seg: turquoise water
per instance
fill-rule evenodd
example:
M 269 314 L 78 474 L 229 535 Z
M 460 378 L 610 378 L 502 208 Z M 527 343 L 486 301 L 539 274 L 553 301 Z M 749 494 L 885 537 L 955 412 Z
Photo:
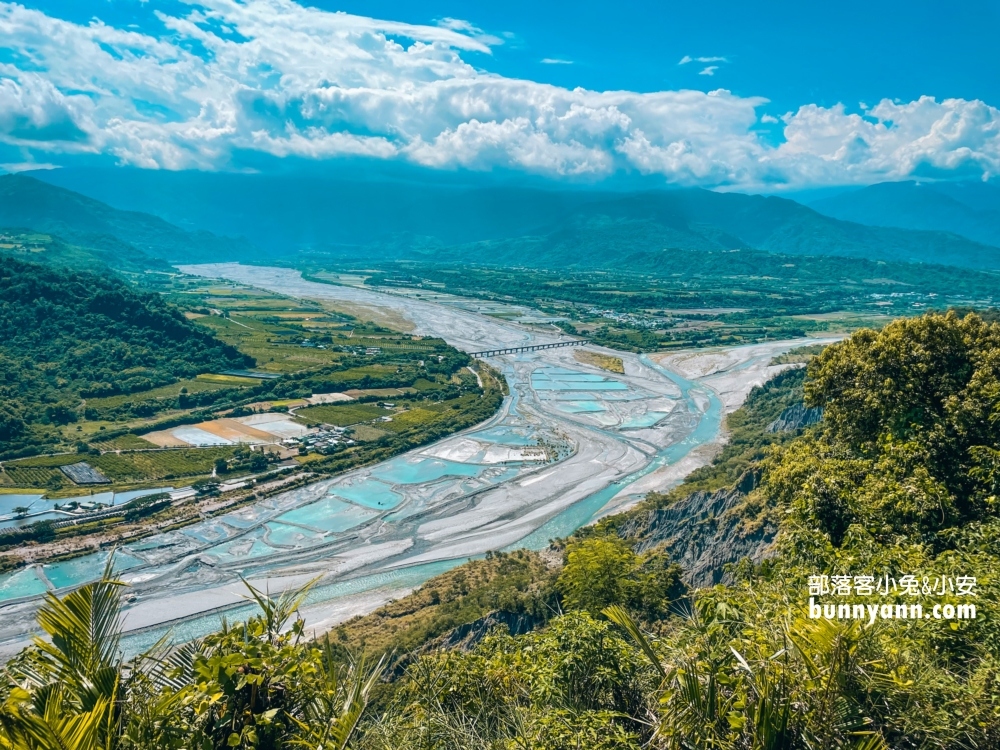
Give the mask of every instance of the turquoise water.
M 307 596 L 305 606 L 321 603 L 354 594 L 383 589 L 393 589 L 418 586 L 430 578 L 447 571 L 465 562 L 464 559 L 440 561 L 396 570 L 391 570 L 314 588 Z M 130 658 L 153 645 L 160 638 L 169 631 L 173 643 L 181 643 L 193 640 L 219 629 L 223 616 L 230 622 L 244 621 L 259 611 L 256 605 L 249 603 L 179 623 L 173 628 L 161 627 L 122 638 L 122 645 L 126 658 Z
M 415 484 L 435 481 L 445 476 L 478 476 L 483 470 L 482 466 L 471 464 L 465 464 L 439 459 L 424 458 L 419 460 L 405 459 L 394 459 L 384 466 L 375 468 L 372 473 L 374 477 L 392 484 Z M 341 494 L 339 488 L 334 490 L 337 494 Z
M 32 596 L 44 593 L 47 589 L 44 583 L 37 577 L 33 566 L 0 576 L 0 601 Z
M 499 444 L 521 446 L 535 445 L 537 441 L 523 433 L 527 431 L 518 431 L 513 428 L 507 427 L 495 427 L 483 431 L 472 433 L 468 436 L 477 440 Z
M 557 367 L 541 367 L 532 372 L 531 379 L 532 388 L 537 391 L 604 391 L 627 390 L 627 386 L 624 382 L 597 375 L 575 371 Z
M 302 547 L 309 546 L 323 541 L 322 535 L 316 532 L 310 531 L 300 527 L 288 525 L 278 522 L 266 523 L 267 533 L 264 540 L 271 544 L 288 547 Z
M 275 520 L 301 524 L 324 532 L 342 532 L 355 527 L 376 516 L 375 512 L 332 497 L 329 497 L 288 512 L 280 516 Z
M 694 408 L 691 390 L 697 390 L 708 397 L 709 405 L 692 433 L 683 440 L 660 451 L 652 462 L 644 468 L 627 476 L 564 510 L 538 529 L 505 549 L 511 551 L 518 549 L 541 549 L 547 546 L 552 539 L 565 537 L 591 521 L 612 498 L 632 483 L 663 466 L 675 463 L 695 448 L 713 438 L 717 433 L 722 420 L 723 407 L 721 402 L 713 391 L 699 386 L 655 364 L 645 356 L 641 355 L 643 363 L 659 372 L 679 386 L 682 398 Z
M 81 585 L 90 581 L 99 579 L 103 572 L 110 553 L 102 552 L 42 566 L 43 573 L 55 589 L 59 589 Z M 144 562 L 124 552 L 118 552 L 115 556 L 114 571 L 119 572 L 139 566 Z
M 331 494 L 369 508 L 376 509 L 393 509 L 402 501 L 403 497 L 391 489 L 387 484 L 374 479 L 368 478 L 351 485 L 338 486 L 331 489 Z
M 601 403 L 594 401 L 571 401 L 558 403 L 556 407 L 561 411 L 568 413 L 589 413 L 602 412 L 606 411 L 606 407 Z
M 628 420 L 622 424 L 620 429 L 632 429 L 652 427 L 669 414 L 661 412 L 648 412 L 640 416 Z

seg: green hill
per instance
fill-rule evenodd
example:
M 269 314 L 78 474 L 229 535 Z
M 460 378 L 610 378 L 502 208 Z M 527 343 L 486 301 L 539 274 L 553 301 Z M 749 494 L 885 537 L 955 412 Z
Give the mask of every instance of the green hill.
M 207 371 L 252 366 L 252 360 L 190 323 L 160 296 L 138 291 L 113 276 L 43 266 L 0 255 L 0 457 L 27 451 L 38 452 L 57 439 L 53 427 L 76 421 L 81 399 L 142 391 Z
M 246 241 L 217 236 L 208 232 L 188 232 L 155 216 L 138 212 L 119 210 L 75 192 L 23 175 L 2 175 L 0 179 L 0 227 L 21 228 L 57 235 L 73 245 L 108 249 L 121 255 L 113 265 L 141 263 L 145 254 L 163 260 L 192 262 L 250 257 L 260 252 Z
M 85 245 L 67 243 L 57 236 L 23 229 L 1 229 L 0 234 L 0 254 L 10 256 L 30 262 L 87 270 L 98 270 L 106 266 L 127 273 L 143 273 L 149 271 L 173 272 L 171 266 L 165 261 L 155 258 L 111 235 L 92 235 L 86 238 Z

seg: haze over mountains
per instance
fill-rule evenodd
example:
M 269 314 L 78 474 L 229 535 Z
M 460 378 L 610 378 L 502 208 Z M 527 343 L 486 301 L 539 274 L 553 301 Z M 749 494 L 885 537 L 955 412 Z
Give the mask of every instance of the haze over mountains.
M 354 259 L 433 258 L 559 267 L 579 264 L 612 266 L 638 254 L 672 248 L 699 251 L 753 249 L 787 255 L 834 255 L 889 261 L 933 263 L 980 269 L 1000 269 L 1000 222 L 993 198 L 1000 192 L 996 185 L 960 183 L 929 187 L 909 183 L 876 185 L 815 202 L 815 209 L 784 198 L 693 189 L 615 191 L 516 184 L 470 185 L 457 174 L 424 181 L 396 177 L 170 172 L 128 169 L 69 169 L 0 177 L 0 227 L 25 227 L 84 243 L 111 235 L 157 258 L 173 261 L 259 260 L 308 251 Z
M 1000 246 L 1000 183 L 976 181 L 926 183 L 908 182 L 881 183 L 808 203 L 812 208 L 831 217 L 870 225 L 948 231 L 985 244 Z

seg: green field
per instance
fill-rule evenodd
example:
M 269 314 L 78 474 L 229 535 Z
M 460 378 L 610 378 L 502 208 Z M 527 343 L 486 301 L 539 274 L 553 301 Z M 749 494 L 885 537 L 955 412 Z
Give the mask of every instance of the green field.
M 145 450 L 155 448 L 156 446 L 140 437 L 130 433 L 108 440 L 98 441 L 92 442 L 92 446 L 103 451 L 118 450 L 126 451 L 131 450 Z
M 399 433 L 412 428 L 426 426 L 442 417 L 442 413 L 429 408 L 417 407 L 398 414 L 393 414 L 391 422 L 380 423 L 379 428 L 395 433 Z
M 328 405 L 316 406 L 298 410 L 295 415 L 302 421 L 313 423 L 322 423 L 344 427 L 373 420 L 379 417 L 391 414 L 393 412 L 374 405 L 364 404 L 346 404 L 344 405 Z
M 215 376 L 201 375 L 194 379 L 185 379 L 172 384 L 136 393 L 119 395 L 101 398 L 92 398 L 87 400 L 87 407 L 101 409 L 114 408 L 129 402 L 143 401 L 155 399 L 176 399 L 183 391 L 192 394 L 210 391 L 214 391 L 238 385 L 254 384 L 258 381 L 247 378 L 231 378 L 231 376 Z
M 109 453 L 98 456 L 83 454 L 72 454 L 31 458 L 7 463 L 4 468 L 5 472 L 17 486 L 42 487 L 54 476 L 62 477 L 64 486 L 74 486 L 56 467 L 84 461 L 99 470 L 116 484 L 137 483 L 210 474 L 216 459 L 229 458 L 235 453 L 236 447 L 226 446 L 207 448 L 174 449 L 117 454 Z

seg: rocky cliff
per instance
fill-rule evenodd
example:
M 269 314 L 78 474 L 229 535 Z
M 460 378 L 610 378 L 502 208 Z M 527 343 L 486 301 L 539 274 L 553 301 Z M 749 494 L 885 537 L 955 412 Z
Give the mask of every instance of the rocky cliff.
M 817 423 L 822 419 L 823 412 L 822 408 L 809 408 L 800 402 L 783 410 L 777 419 L 770 423 L 766 428 L 766 432 L 773 433 L 798 430 Z
M 685 582 L 694 587 L 705 587 L 729 581 L 723 567 L 747 557 L 757 563 L 769 555 L 776 530 L 770 522 L 748 524 L 743 512 L 747 494 L 756 486 L 757 476 L 748 471 L 733 488 L 713 492 L 697 491 L 666 508 L 636 513 L 619 527 L 619 535 L 631 543 L 639 553 L 660 546 L 668 556 L 685 569 Z

